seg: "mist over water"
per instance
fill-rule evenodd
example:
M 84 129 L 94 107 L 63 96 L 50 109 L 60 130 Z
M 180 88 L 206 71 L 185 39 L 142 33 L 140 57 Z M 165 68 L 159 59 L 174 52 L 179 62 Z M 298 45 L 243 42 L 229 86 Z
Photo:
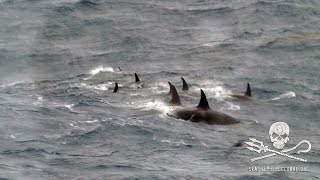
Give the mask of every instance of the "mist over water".
M 320 3 L 316 1 L 301 2 L 297 1 L 263 1 L 259 0 L 239 1 L 198 1 L 194 0 L 178 1 L 123 0 L 117 1 L 93 0 L 15 1 L 0 0 L 0 159 L 0 178 L 7 179 L 218 179 L 312 179 L 319 178 L 319 156 L 320 58 L 319 48 L 320 44 Z M 311 152 L 298 156 L 307 159 L 305 163 L 279 156 L 250 164 L 250 159 L 259 155 L 243 147 L 232 147 L 235 143 L 253 137 L 272 147 L 268 133 L 270 125 L 278 121 L 286 122 L 290 127 L 290 140 L 286 148 L 294 147 L 299 141 L 306 139 L 312 143 Z M 177 87 L 183 106 L 194 107 L 199 103 L 201 88 L 206 94 L 211 108 L 230 115 L 240 120 L 241 124 L 230 126 L 211 126 L 172 118 L 167 114 L 171 112 L 168 81 Z M 309 172 L 301 173 L 285 172 L 248 172 L 248 166 L 309 166 Z M 245 92 L 247 81 L 251 84 L 253 99 L 248 101 L 231 100 L 228 94 Z M 182 92 L 181 76 L 189 83 L 189 92 Z M 134 73 L 139 74 L 141 85 L 134 84 Z M 119 93 L 112 93 L 116 81 L 119 85 Z

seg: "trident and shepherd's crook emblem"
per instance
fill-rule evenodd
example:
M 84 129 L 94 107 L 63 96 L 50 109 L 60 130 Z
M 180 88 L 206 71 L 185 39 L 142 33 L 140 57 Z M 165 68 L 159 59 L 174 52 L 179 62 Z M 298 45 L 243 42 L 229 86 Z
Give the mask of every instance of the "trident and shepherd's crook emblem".
M 256 152 L 260 154 L 262 151 L 265 152 L 270 152 L 270 154 L 254 158 L 251 159 L 251 162 L 271 157 L 277 155 L 278 155 L 304 162 L 307 162 L 307 160 L 302 158 L 296 157 L 292 155 L 288 154 L 289 153 L 298 148 L 303 144 L 307 144 L 308 148 L 307 149 L 299 150 L 298 149 L 297 154 L 310 152 L 311 148 L 311 144 L 308 140 L 304 140 L 300 141 L 297 145 L 291 148 L 287 149 L 283 149 L 286 144 L 289 140 L 289 132 L 290 130 L 288 125 L 284 122 L 276 122 L 271 125 L 269 130 L 269 134 L 271 142 L 272 142 L 274 147 L 279 150 L 268 149 L 270 148 L 269 147 L 264 145 L 263 142 L 258 140 L 254 138 L 249 138 L 250 142 L 244 142 L 250 147 L 245 147 L 251 151 L 252 151 Z

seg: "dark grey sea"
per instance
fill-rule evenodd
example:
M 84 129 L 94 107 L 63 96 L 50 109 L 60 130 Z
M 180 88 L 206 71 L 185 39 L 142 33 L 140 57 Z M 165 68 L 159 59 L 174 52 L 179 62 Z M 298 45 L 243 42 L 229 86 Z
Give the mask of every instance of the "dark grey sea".
M 320 173 L 320 32 L 320 1 L 314 0 L 131 0 L 0 0 L 0 179 L 6 180 L 91 179 L 112 180 L 155 179 L 194 180 L 217 179 L 320 179 Z M 228 126 L 198 123 L 172 118 L 166 114 L 171 111 L 168 80 L 177 87 L 183 106 L 194 107 L 199 103 L 201 88 L 206 93 L 211 109 L 228 114 L 240 120 L 240 124 Z M 275 149 L 270 141 L 269 128 L 274 122 L 286 122 L 290 128 L 289 140 L 284 149 L 292 148 L 303 140 L 308 140 L 312 146 L 310 152 L 298 153 L 308 148 L 307 142 L 286 154 L 308 160 L 304 162 L 280 154 L 251 163 L 250 159 L 271 153 L 250 151 L 246 143 L 250 137 L 262 142 L 271 149 Z M 251 85 L 253 97 L 249 100 L 241 101 L 228 98 L 230 93 L 244 93 L 248 81 Z M 182 83 L 179 77 L 184 77 L 189 84 L 190 91 L 181 92 Z M 134 73 L 138 74 L 143 85 L 140 89 L 134 82 Z M 119 93 L 112 93 L 115 82 L 119 83 Z M 290 172 L 286 167 L 299 168 Z M 262 170 L 269 167 L 275 170 Z

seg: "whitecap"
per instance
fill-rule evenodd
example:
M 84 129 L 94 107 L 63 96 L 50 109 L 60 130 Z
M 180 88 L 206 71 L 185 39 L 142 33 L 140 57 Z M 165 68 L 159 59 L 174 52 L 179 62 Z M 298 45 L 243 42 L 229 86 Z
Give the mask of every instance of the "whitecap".
M 109 82 L 105 84 L 92 85 L 88 85 L 85 83 L 81 83 L 80 86 L 83 87 L 90 89 L 100 90 L 104 91 L 108 90 L 111 85 L 113 85 L 113 83 Z
M 151 110 L 151 109 L 160 111 L 164 113 L 167 113 L 171 111 L 171 107 L 167 105 L 168 104 L 164 102 L 159 100 L 154 100 L 156 101 L 151 101 L 143 103 L 139 105 L 138 104 L 138 108 L 142 108 L 147 110 Z
M 229 105 L 228 110 L 237 111 L 241 109 L 239 105 L 236 105 L 232 103 L 228 102 L 226 103 Z
M 219 100 L 223 100 L 224 98 L 228 97 L 229 94 L 231 94 L 233 93 L 229 90 L 228 90 L 221 86 L 214 86 L 216 87 L 208 88 L 203 88 L 203 92 L 204 91 L 209 94 L 212 95 L 213 95 L 213 97 Z
M 294 92 L 290 91 L 286 92 L 277 97 L 276 97 L 270 100 L 272 101 L 286 98 L 288 99 L 291 98 L 296 97 L 296 94 Z
M 14 82 L 5 84 L 1 84 L 0 86 L 1 88 L 6 87 L 14 86 L 18 84 L 24 83 L 27 81 L 18 81 Z
M 152 85 L 151 90 L 154 92 L 152 93 L 159 94 L 165 93 L 169 91 L 169 88 L 168 83 L 160 82 L 156 83 L 153 87 Z
M 34 101 L 32 104 L 36 106 L 42 105 L 44 102 L 44 101 L 43 97 L 39 95 L 34 95 L 37 97 L 37 101 Z
M 91 70 L 90 72 L 91 76 L 92 74 L 93 76 L 98 74 L 102 72 L 114 72 L 114 69 L 112 67 L 102 66 L 104 65 L 99 65 L 98 67 Z
M 222 42 L 208 42 L 210 43 L 205 43 L 201 45 L 204 47 L 213 47 L 218 45 Z
M 74 111 L 72 107 L 74 107 L 74 104 L 67 104 L 63 106 L 69 109 L 69 110 Z
M 165 140 L 161 140 L 161 142 L 171 144 L 169 145 L 174 145 L 178 146 L 183 145 L 187 146 L 188 144 L 183 141 L 177 141 Z
M 85 121 L 85 123 L 90 124 L 101 122 L 98 120 L 93 120 L 91 121 Z

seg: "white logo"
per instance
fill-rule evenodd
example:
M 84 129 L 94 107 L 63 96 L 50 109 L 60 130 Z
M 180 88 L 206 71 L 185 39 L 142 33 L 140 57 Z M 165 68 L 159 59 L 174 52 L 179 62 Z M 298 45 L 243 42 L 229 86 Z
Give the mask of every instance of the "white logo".
M 245 147 L 251 151 L 252 151 L 256 152 L 260 154 L 262 151 L 265 152 L 272 152 L 269 154 L 261 156 L 251 159 L 251 163 L 252 162 L 270 157 L 277 155 L 283 156 L 286 157 L 304 162 L 307 162 L 307 160 L 288 154 L 289 153 L 293 153 L 294 150 L 298 148 L 301 144 L 307 144 L 308 148 L 307 149 L 299 150 L 298 149 L 297 154 L 310 152 L 311 148 L 311 144 L 308 140 L 304 140 L 300 141 L 297 145 L 291 148 L 287 149 L 283 149 L 285 146 L 289 141 L 289 135 L 290 129 L 288 125 L 284 122 L 276 122 L 271 125 L 269 131 L 269 136 L 274 148 L 275 148 L 279 150 L 275 150 L 269 149 L 269 147 L 264 145 L 262 141 L 258 141 L 257 139 L 253 138 L 249 138 L 250 142 L 244 142 L 250 147 Z
M 269 133 L 270 139 L 273 144 L 273 146 L 277 149 L 282 149 L 289 140 L 289 126 L 284 122 L 276 122 L 270 126 Z

